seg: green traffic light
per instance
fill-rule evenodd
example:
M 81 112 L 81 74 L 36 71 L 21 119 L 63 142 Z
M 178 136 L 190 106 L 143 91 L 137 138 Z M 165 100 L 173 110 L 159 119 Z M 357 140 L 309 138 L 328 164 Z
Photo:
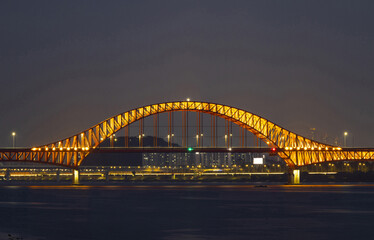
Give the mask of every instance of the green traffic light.
M 193 151 L 193 149 L 194 148 L 190 147 L 189 146 L 188 151 Z

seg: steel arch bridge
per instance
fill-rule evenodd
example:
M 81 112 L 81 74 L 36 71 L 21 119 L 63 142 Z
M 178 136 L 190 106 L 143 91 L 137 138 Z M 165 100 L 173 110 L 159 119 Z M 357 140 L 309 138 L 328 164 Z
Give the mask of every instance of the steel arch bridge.
M 306 138 L 290 131 L 264 118 L 244 110 L 226 105 L 206 102 L 190 101 L 177 101 L 154 104 L 137 108 L 114 116 L 105 120 L 90 128 L 70 137 L 51 143 L 41 146 L 28 149 L 12 149 L 0 150 L 0 161 L 17 161 L 34 162 L 52 164 L 73 168 L 78 168 L 84 159 L 98 147 L 103 142 L 112 136 L 121 129 L 133 123 L 152 115 L 168 112 L 181 111 L 199 112 L 214 115 L 234 123 L 247 130 L 265 142 L 270 148 L 274 148 L 276 152 L 287 164 L 292 169 L 306 165 L 333 161 L 356 160 L 374 160 L 374 148 L 359 149 L 343 148 L 322 143 Z

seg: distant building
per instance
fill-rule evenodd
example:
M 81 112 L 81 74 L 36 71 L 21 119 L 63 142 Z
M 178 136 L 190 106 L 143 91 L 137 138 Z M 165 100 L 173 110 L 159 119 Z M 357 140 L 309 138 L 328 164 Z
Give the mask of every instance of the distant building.
M 170 167 L 174 168 L 199 167 L 205 168 L 216 167 L 231 167 L 235 166 L 240 167 L 246 165 L 251 164 L 252 160 L 252 153 L 212 153 L 196 152 L 194 153 L 142 153 L 142 165 L 145 167 Z

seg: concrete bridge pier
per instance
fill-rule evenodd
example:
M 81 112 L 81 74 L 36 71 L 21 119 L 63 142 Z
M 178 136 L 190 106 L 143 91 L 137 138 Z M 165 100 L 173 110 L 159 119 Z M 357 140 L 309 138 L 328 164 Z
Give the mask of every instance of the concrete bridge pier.
M 73 176 L 72 180 L 72 184 L 74 185 L 78 185 L 80 184 L 79 179 L 79 170 L 77 169 L 73 169 L 73 173 L 72 177 Z
M 301 184 L 300 183 L 300 170 L 298 169 L 289 169 L 288 180 L 288 184 L 293 185 Z

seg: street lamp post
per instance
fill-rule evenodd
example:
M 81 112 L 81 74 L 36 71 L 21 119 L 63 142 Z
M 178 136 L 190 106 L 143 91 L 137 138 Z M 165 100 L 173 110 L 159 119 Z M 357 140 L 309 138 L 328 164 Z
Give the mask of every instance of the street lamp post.
M 348 133 L 349 132 L 344 132 L 344 147 L 348 147 L 346 145 L 346 140 Z
M 15 141 L 16 133 L 14 132 L 12 132 L 13 148 L 15 148 Z

